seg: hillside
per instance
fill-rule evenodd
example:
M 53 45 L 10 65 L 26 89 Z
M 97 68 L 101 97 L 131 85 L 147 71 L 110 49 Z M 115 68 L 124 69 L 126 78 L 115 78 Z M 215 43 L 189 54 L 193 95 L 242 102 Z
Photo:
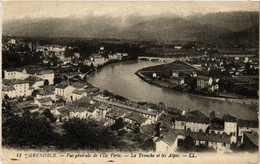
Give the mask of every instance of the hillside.
M 32 18 L 26 18 L 7 21 L 3 22 L 3 35 L 14 36 L 50 37 L 77 37 L 100 38 L 113 38 L 151 40 L 167 40 L 165 41 L 174 40 L 214 40 L 218 38 L 227 39 L 227 37 L 221 37 L 223 36 L 236 35 L 231 32 L 241 32 L 241 39 L 250 37 L 258 31 L 253 30 L 251 33 L 249 28 L 250 28 L 258 24 L 259 13 L 255 12 L 231 12 L 229 13 L 214 13 L 203 15 L 197 15 L 186 18 L 174 15 L 141 16 L 137 15 L 130 15 L 126 17 L 95 16 L 91 16 L 80 18 L 71 17 L 65 18 L 40 18 L 36 19 Z

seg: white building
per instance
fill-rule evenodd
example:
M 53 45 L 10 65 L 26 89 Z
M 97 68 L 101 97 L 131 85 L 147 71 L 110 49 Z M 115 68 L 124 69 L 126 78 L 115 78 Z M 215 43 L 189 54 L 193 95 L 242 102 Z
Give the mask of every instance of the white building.
M 86 89 L 75 89 L 72 93 L 72 101 L 75 101 L 80 99 L 85 96 L 87 96 L 87 94 L 85 90 Z
M 56 86 L 55 89 L 55 94 L 59 96 L 63 97 L 67 100 L 65 101 L 71 101 L 73 100 L 72 96 L 72 92 L 76 89 L 72 86 L 66 85 L 61 84 L 61 85 Z
M 224 132 L 229 135 L 237 136 L 237 122 L 236 118 L 230 115 L 225 115 L 223 116 L 224 122 Z
M 29 77 L 29 75 L 27 74 L 25 69 L 19 71 L 15 70 L 6 70 L 4 71 L 4 75 L 5 79 L 21 79 L 23 80 Z
M 30 96 L 32 92 L 32 91 L 29 87 L 29 82 L 22 80 L 3 80 L 3 95 L 7 95 L 12 98 L 15 97 Z

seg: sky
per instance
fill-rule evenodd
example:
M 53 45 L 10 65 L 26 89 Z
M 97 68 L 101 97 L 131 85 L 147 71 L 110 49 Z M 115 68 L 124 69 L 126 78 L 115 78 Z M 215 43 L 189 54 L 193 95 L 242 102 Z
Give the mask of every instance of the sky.
M 2 2 L 2 14 L 4 20 L 17 19 L 28 17 L 36 18 L 47 17 L 82 17 L 88 15 L 93 15 L 97 16 L 108 15 L 117 17 L 118 16 L 123 16 L 135 14 L 143 15 L 172 14 L 176 14 L 182 16 L 187 16 L 198 13 L 207 14 L 205 13 L 218 12 L 241 11 L 259 11 L 259 2 L 253 2 L 246 1 L 234 2 L 231 1 L 227 2 L 201 2 L 183 2 L 172 2 L 168 1 L 162 2 L 135 2 L 131 1 L 125 2 L 83 2 L 65 2 L 67 1 L 60 2 L 54 1 L 50 2 L 32 2 L 28 1 L 18 2 L 4 1 L 6 2 Z

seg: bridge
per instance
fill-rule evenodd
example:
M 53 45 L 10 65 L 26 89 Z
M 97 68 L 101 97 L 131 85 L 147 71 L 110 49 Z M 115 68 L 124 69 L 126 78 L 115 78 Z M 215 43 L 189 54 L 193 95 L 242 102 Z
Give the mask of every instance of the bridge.
M 178 59 L 176 58 L 171 58 L 157 57 L 142 56 L 140 56 L 139 55 L 138 60 L 144 60 L 155 61 L 159 61 L 167 63 L 173 62 L 174 61 Z M 178 60 L 180 60 L 179 58 Z

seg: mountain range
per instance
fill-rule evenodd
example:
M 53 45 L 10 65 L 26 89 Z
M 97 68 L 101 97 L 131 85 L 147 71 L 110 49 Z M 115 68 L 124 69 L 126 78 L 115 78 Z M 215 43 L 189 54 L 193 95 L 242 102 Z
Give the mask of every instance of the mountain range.
M 166 41 L 175 40 L 203 40 L 228 39 L 243 40 L 247 39 L 254 40 L 258 40 L 259 26 L 259 12 L 219 12 L 217 13 L 211 13 L 203 15 L 200 14 L 187 17 L 183 17 L 176 15 L 153 15 L 149 16 L 131 15 L 125 17 L 99 16 L 72 17 L 62 18 L 32 18 L 28 17 L 14 20 L 8 20 L 3 22 L 3 35 L 14 36 L 52 37 L 77 37 L 100 38 L 115 38 L 149 40 L 162 40 Z

